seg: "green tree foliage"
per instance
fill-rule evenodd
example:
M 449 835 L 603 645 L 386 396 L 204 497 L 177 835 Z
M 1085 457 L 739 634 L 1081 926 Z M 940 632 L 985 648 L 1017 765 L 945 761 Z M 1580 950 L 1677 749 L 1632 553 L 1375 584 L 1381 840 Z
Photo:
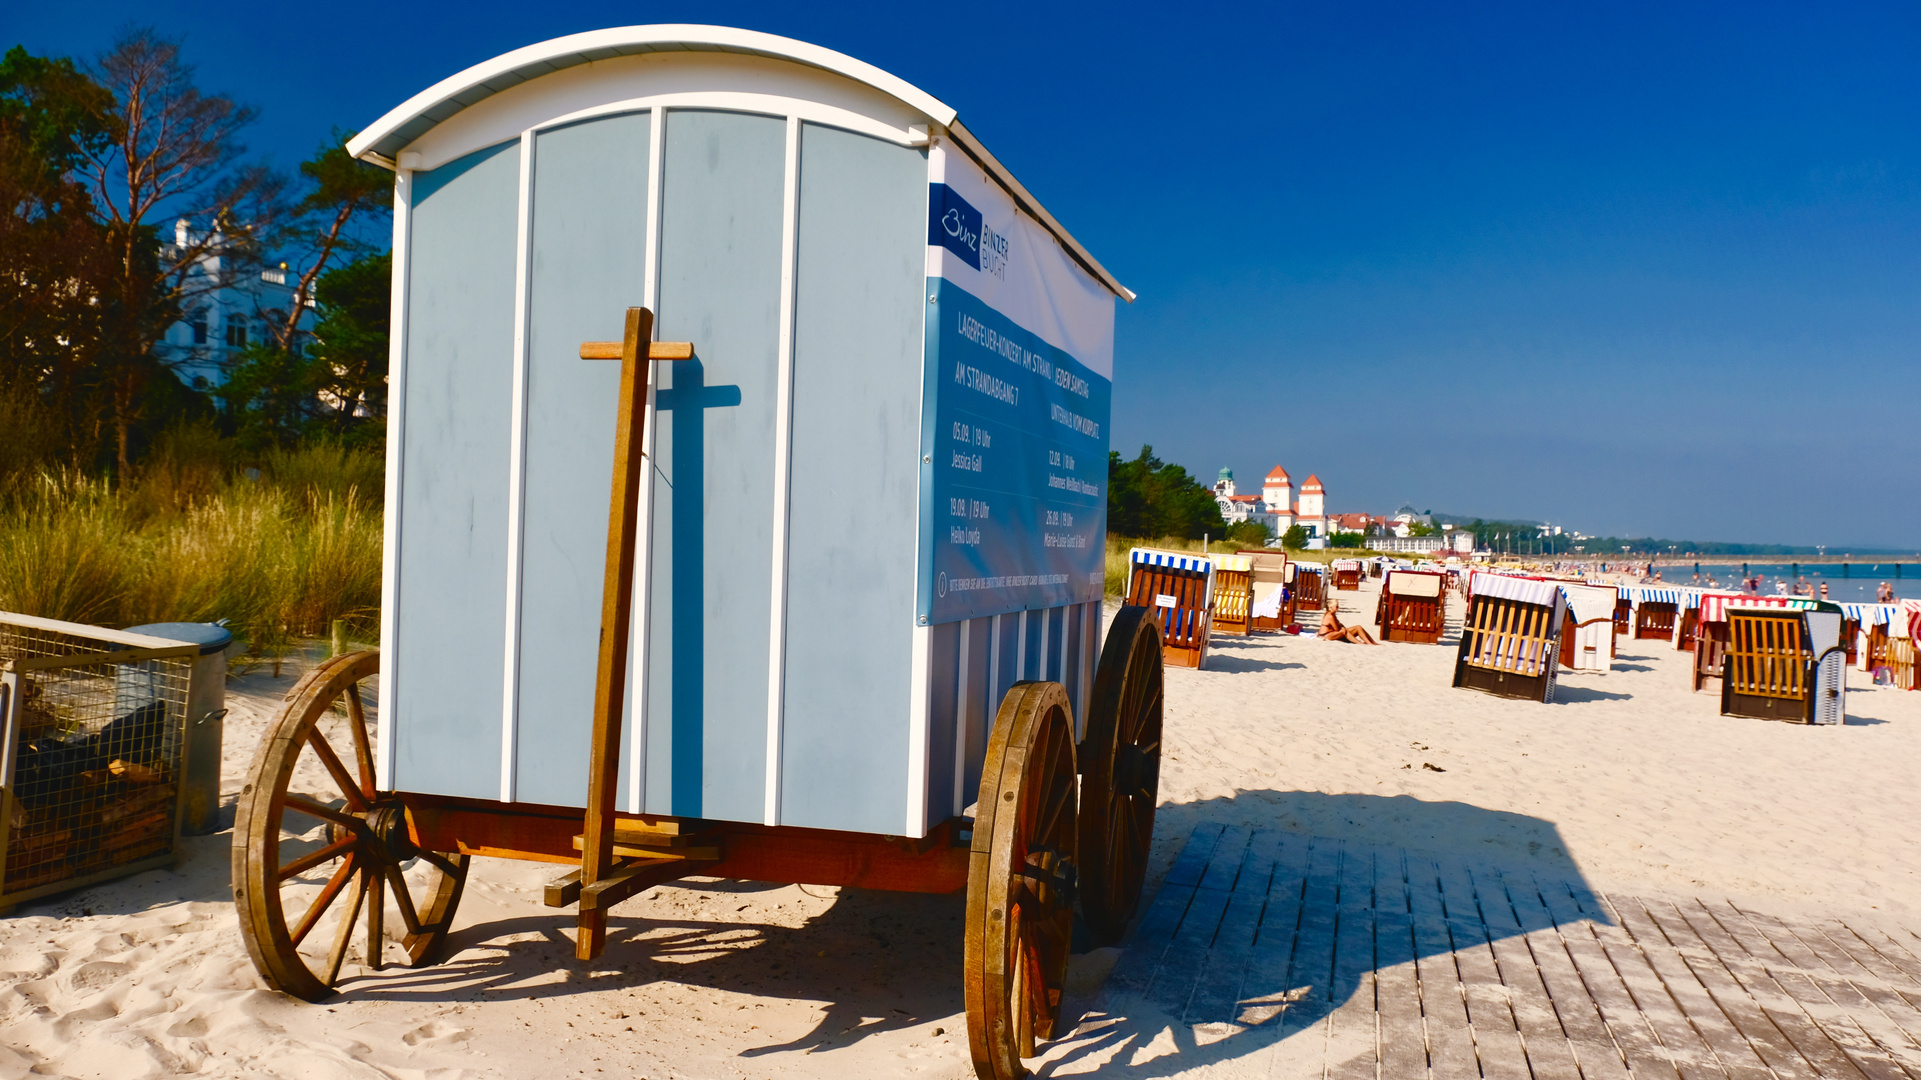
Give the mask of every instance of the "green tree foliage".
M 1201 539 L 1204 534 L 1226 535 L 1226 526 L 1212 491 L 1178 465 L 1161 462 L 1145 444 L 1138 458 L 1124 462 L 1118 452 L 1110 450 L 1108 532 L 1121 536 Z
M 1364 546 L 1364 535 L 1359 532 L 1331 532 L 1327 540 L 1329 548 L 1350 549 L 1357 549 Z
M 1265 547 L 1273 535 L 1272 530 L 1261 522 L 1249 520 L 1226 525 L 1225 538 L 1231 543 L 1248 548 Z
M 108 234 L 95 217 L 92 196 L 74 174 L 90 153 L 97 152 L 110 137 L 113 97 L 69 60 L 34 57 L 16 45 L 0 61 L 0 204 L 6 212 L 0 215 L 0 392 L 9 396 L 13 422 L 29 415 L 43 442 L 63 442 L 74 453 L 76 437 L 86 431 L 92 389 L 91 370 L 101 348 L 111 298 L 100 286 L 115 270 Z
M 1289 527 L 1282 535 L 1282 547 L 1296 551 L 1304 549 L 1309 538 L 1307 530 L 1304 526 L 1296 524 Z
M 243 445 L 253 450 L 294 446 L 310 436 L 324 436 L 357 446 L 377 442 L 384 432 L 391 267 L 390 255 L 382 253 L 339 266 L 320 275 L 316 291 L 319 317 L 311 338 L 297 334 L 286 347 L 274 341 L 248 345 L 219 394 L 226 404 L 228 417 Z

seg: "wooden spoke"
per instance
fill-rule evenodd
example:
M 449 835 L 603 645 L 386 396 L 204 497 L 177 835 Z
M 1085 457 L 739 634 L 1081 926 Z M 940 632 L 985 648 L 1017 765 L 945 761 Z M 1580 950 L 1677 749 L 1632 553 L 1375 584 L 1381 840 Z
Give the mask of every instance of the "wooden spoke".
M 303 796 L 289 794 L 282 799 L 284 805 L 310 817 L 340 825 L 351 830 L 359 831 L 363 824 L 362 818 L 351 813 L 329 807 Z
M 378 673 L 378 653 L 367 651 L 329 660 L 304 676 L 290 693 L 258 753 L 237 810 L 233 858 L 234 893 L 243 939 L 258 970 L 271 987 L 314 1002 L 328 997 L 341 977 L 354 932 L 365 926 L 365 968 L 383 967 L 387 894 L 389 889 L 406 931 L 402 943 L 412 964 L 432 963 L 443 946 L 464 884 L 468 862 L 465 855 L 414 851 L 403 807 L 393 796 L 375 790 L 372 749 L 360 684 Z M 281 865 L 281 843 L 312 829 L 310 820 L 327 826 L 327 843 Z M 320 728 L 345 722 L 355 751 L 351 769 Z M 342 862 L 318 889 L 301 874 L 334 858 Z M 425 880 L 416 886 L 399 869 L 418 855 L 426 860 Z M 347 805 L 335 808 L 315 794 L 337 786 Z M 314 933 L 325 923 L 331 932 Z
M 358 878 L 350 905 L 337 927 L 334 944 L 330 951 L 324 981 L 330 984 L 336 980 L 368 889 L 368 874 L 364 871 Z
M 299 924 L 291 934 L 292 943 L 297 947 L 311 931 L 322 915 L 353 875 L 355 868 L 355 859 L 350 855 L 336 871 L 309 907 Z
M 349 687 L 346 695 L 356 759 L 365 795 L 371 797 L 375 789 L 375 770 L 367 730 L 367 723 L 358 683 Z
M 1160 624 L 1149 609 L 1126 605 L 1115 616 L 1102 649 L 1078 755 L 1082 773 L 1079 812 L 1079 900 L 1084 923 L 1096 944 L 1107 945 L 1119 941 L 1136 912 L 1145 875 L 1158 799 L 1163 697 Z
M 410 936 L 421 932 L 421 925 L 415 910 L 406 881 L 398 865 L 390 864 L 386 869 L 386 875 L 393 888 L 395 902 Z
M 369 806 L 368 794 L 361 791 L 325 738 L 317 728 L 309 733 L 308 743 L 333 779 L 352 810 L 363 811 Z
M 280 867 L 277 873 L 278 880 L 283 881 L 294 877 L 319 864 L 351 853 L 358 844 L 358 837 L 349 837 L 327 845 Z
M 1072 714 L 1065 690 L 1056 683 L 1022 682 L 1010 689 L 996 718 L 984 766 L 969 862 L 969 882 L 964 944 L 964 976 L 970 1048 L 977 1074 L 985 1080 L 1010 1080 L 1027 1075 L 1021 1058 L 1034 1056 L 1036 1041 L 1055 1037 L 1074 919 L 1065 883 L 1073 875 L 1078 832 Z

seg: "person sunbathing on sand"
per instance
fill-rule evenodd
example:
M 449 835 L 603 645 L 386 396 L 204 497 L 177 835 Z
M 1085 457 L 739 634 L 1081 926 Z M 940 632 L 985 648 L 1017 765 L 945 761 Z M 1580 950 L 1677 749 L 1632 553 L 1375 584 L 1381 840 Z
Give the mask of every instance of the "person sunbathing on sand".
M 1373 645 L 1377 643 L 1362 626 L 1344 626 L 1331 606 L 1324 614 L 1317 638 L 1327 640 L 1338 640 Z

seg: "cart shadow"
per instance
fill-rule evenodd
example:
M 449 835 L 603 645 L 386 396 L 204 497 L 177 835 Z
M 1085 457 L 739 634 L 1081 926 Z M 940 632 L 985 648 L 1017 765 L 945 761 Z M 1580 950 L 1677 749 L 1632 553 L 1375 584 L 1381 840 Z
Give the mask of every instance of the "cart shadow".
M 416 970 L 391 970 L 341 981 L 342 1001 L 439 1002 L 564 998 L 587 991 L 616 993 L 663 983 L 771 998 L 817 1001 L 821 1010 L 812 1028 L 796 1038 L 745 1048 L 739 1056 L 752 1057 L 795 1051 L 813 1053 L 848 1047 L 874 1034 L 940 1021 L 964 1030 L 961 989 L 963 897 L 842 889 L 828 909 L 797 926 L 733 918 L 736 895 L 788 887 L 749 882 L 697 881 L 684 886 L 712 895 L 715 918 L 665 918 L 610 915 L 608 949 L 600 960 L 584 965 L 574 959 L 569 916 L 559 913 L 493 921 L 457 929 L 449 938 L 446 961 Z
M 1371 993 L 1372 973 L 1448 954 L 1449 934 L 1482 933 L 1481 945 L 1550 928 L 1575 905 L 1586 909 L 1579 917 L 1606 923 L 1555 825 L 1542 819 L 1455 802 L 1312 792 L 1248 791 L 1234 797 L 1163 806 L 1157 828 L 1157 854 L 1165 859 L 1193 844 L 1203 855 L 1184 854 L 1158 893 L 1151 887 L 1112 977 L 1099 993 L 1068 1002 L 1062 1018 L 1070 1033 L 1049 1047 L 1037 1075 L 1094 1069 L 1116 1077 L 1164 1077 L 1227 1061 L 1265 1071 L 1262 1054 L 1300 1052 L 1318 1072 L 1326 1019 L 1360 993 Z M 1378 883 L 1405 875 L 1408 889 L 1433 888 L 1432 866 L 1440 867 L 1446 928 L 1437 933 L 1412 933 L 1407 901 Z M 1283 839 L 1288 853 L 1252 891 L 1233 869 L 1253 866 L 1245 854 Z M 1251 923 L 1234 920 L 1234 897 L 1261 904 L 1261 950 L 1254 948 Z M 1274 928 L 1265 923 L 1271 909 L 1299 912 Z M 1209 883 L 1229 890 L 1212 904 L 1202 902 Z M 1357 918 L 1373 925 L 1356 937 L 1344 926 Z M 1276 950 L 1267 937 L 1278 932 L 1292 943 Z M 1355 884 L 1374 891 L 1356 901 Z

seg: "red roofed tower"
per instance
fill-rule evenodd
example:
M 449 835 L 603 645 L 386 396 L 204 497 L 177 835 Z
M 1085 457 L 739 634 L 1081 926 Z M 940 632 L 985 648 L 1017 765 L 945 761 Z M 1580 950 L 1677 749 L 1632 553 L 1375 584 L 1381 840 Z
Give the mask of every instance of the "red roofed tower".
M 1293 513 L 1293 498 L 1291 478 L 1282 466 L 1276 465 L 1267 475 L 1264 481 L 1262 497 L 1270 513 L 1291 517 Z

